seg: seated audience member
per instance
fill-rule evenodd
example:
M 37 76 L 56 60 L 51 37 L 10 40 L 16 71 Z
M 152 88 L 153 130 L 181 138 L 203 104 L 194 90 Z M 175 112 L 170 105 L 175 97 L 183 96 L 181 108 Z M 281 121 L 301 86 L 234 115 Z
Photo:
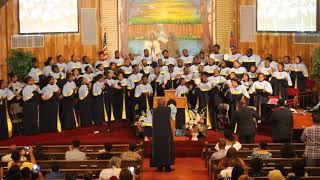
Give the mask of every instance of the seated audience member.
M 22 178 L 21 172 L 19 166 L 15 165 L 12 165 L 9 169 L 7 173 L 6 174 L 6 179 L 9 180 L 18 180 Z
M 132 173 L 129 169 L 122 169 L 119 176 L 119 180 L 133 180 L 134 178 L 133 174 Z
M 267 143 L 263 141 L 264 142 L 260 142 L 259 145 L 259 149 L 253 152 L 251 156 L 251 158 L 272 158 L 272 154 L 267 150 Z
M 65 177 L 65 180 L 77 180 L 77 175 L 73 173 L 67 173 Z
M 269 180 L 284 180 L 285 179 L 280 170 L 274 169 L 276 170 L 269 171 L 268 176 Z
M 40 160 L 45 160 L 49 159 L 47 155 L 43 153 L 43 146 L 41 144 L 37 144 L 35 147 L 34 152 L 35 159 Z
M 55 164 L 54 163 L 51 167 L 51 172 L 47 174 L 46 174 L 45 178 L 48 179 L 64 179 L 66 175 L 64 173 L 60 172 L 59 166 Z
M 79 140 L 75 140 L 71 143 L 73 144 L 69 147 L 70 150 L 66 152 L 65 157 L 66 160 L 81 161 L 87 160 L 86 154 L 85 153 L 80 151 L 80 142 Z
M 141 158 L 141 156 L 136 152 L 136 148 L 137 148 L 136 144 L 133 143 L 129 145 L 129 150 L 127 152 L 123 152 L 120 157 L 121 157 L 122 160 L 128 160 L 126 161 L 136 160 L 140 160 Z
M 245 169 L 246 167 L 246 165 L 242 159 L 238 157 L 237 152 L 237 151 L 234 147 L 230 147 L 228 150 L 225 158 L 221 159 L 218 165 L 218 169 L 221 169 L 220 175 L 223 177 L 230 177 L 229 175 L 231 174 L 233 167 L 238 166 L 240 166 Z
M 9 151 L 10 153 L 6 155 L 2 156 L 1 161 L 2 162 L 7 162 L 5 163 L 12 161 L 12 160 L 11 156 L 12 152 L 17 151 L 17 149 L 16 145 L 11 145 Z
M 220 138 L 218 142 L 219 148 L 219 150 L 218 151 L 213 153 L 211 157 L 211 159 L 216 160 L 221 159 L 225 157 L 227 153 L 227 150 L 225 148 L 226 144 L 226 140 L 222 138 Z
M 275 163 L 274 168 L 275 170 L 279 170 L 281 172 L 282 176 L 286 177 L 287 175 L 286 171 L 285 170 L 283 165 L 279 163 Z
M 121 171 L 121 159 L 115 156 L 111 158 L 108 165 L 108 168 L 101 171 L 99 176 L 99 180 L 108 180 L 112 177 L 114 176 L 118 178 L 119 180 L 119 176 Z
M 14 151 L 11 156 L 12 160 L 13 161 L 8 162 L 8 168 L 9 168 L 14 165 L 16 165 L 22 169 L 25 167 L 29 167 L 27 168 L 32 169 L 34 164 L 36 164 L 36 161 L 33 153 L 33 149 L 31 148 L 29 149 L 22 149 L 20 153 L 18 151 Z M 21 156 L 29 156 L 30 158 L 30 162 L 28 161 L 21 161 Z
M 249 176 L 252 177 L 262 177 L 267 175 L 267 174 L 263 169 L 263 162 L 261 158 L 253 158 L 251 161 L 250 166 L 251 164 L 251 169 L 249 171 Z
M 97 159 L 110 159 L 112 158 L 112 154 L 110 154 L 110 153 L 112 149 L 112 144 L 110 143 L 106 143 L 104 146 L 104 152 L 100 154 L 97 155 Z
M 281 153 L 281 158 L 295 158 L 296 156 L 295 150 L 293 148 L 291 144 L 286 143 L 281 149 L 280 151 Z
M 225 130 L 224 133 L 224 137 L 226 140 L 226 146 L 225 148 L 227 151 L 230 147 L 234 147 L 238 152 L 239 148 L 240 150 L 242 146 L 234 137 L 231 130 Z M 219 150 L 219 147 L 218 142 L 215 147 L 216 150 Z
M 292 173 L 289 173 L 287 177 L 294 176 L 299 178 L 308 177 L 308 173 L 306 172 L 305 171 L 305 165 L 304 161 L 300 160 L 297 160 L 293 162 L 292 165 Z
M 238 165 L 236 166 L 232 169 L 231 180 L 238 180 L 240 176 L 244 175 L 245 171 L 244 168 Z
M 301 141 L 305 142 L 305 151 L 304 156 L 306 160 L 306 166 L 311 167 L 319 167 L 320 165 L 320 112 L 319 110 L 313 112 L 313 125 L 304 129 L 304 130 L 301 137 Z

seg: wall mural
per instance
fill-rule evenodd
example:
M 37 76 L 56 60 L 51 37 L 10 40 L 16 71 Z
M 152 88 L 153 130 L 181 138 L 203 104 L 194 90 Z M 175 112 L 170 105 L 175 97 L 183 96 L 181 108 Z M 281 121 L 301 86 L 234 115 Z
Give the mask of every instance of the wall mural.
M 138 54 L 142 54 L 144 49 L 149 49 L 152 55 L 160 57 L 162 50 L 167 49 L 172 57 L 178 57 L 183 49 L 187 49 L 190 54 L 196 54 L 209 44 L 203 41 L 205 34 L 211 39 L 209 27 L 208 12 L 211 12 L 212 2 L 211 0 L 126 0 L 127 6 L 126 4 L 128 18 L 124 18 L 127 22 L 128 34 L 126 35 L 128 39 L 128 51 Z

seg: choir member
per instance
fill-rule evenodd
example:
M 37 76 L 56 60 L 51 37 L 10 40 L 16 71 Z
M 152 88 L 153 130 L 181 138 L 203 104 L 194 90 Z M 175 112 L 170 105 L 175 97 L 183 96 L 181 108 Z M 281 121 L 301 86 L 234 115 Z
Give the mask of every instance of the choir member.
M 163 56 L 163 60 L 162 58 L 164 65 L 167 65 L 171 63 L 175 65 L 177 64 L 177 62 L 175 58 L 169 56 L 169 54 L 168 50 L 163 50 L 162 54 Z
M 123 120 L 127 119 L 127 110 L 126 106 L 127 102 L 127 90 L 128 80 L 124 78 L 124 75 L 121 71 L 117 73 L 117 78 L 114 83 L 113 88 L 114 86 L 113 96 L 112 94 L 113 100 L 113 105 L 112 103 L 114 110 L 114 115 L 116 120 Z
M 112 62 L 116 64 L 116 66 L 120 67 L 121 66 L 123 65 L 124 59 L 120 57 L 120 54 L 118 50 L 116 52 L 115 50 L 114 57 L 110 59 L 109 58 L 109 63 L 113 63 Z
M 61 132 L 61 124 L 59 116 L 59 97 L 60 90 L 56 83 L 56 79 L 52 76 L 48 76 L 47 79 L 47 85 L 42 89 L 41 94 L 41 98 L 39 110 L 39 128 L 41 132 L 57 132 L 55 131 Z
M 82 57 L 81 72 L 84 73 L 86 72 L 85 69 L 88 65 L 92 70 L 93 68 L 93 67 L 89 62 L 89 57 L 88 56 L 84 56 Z
M 92 125 L 93 115 L 93 109 L 91 105 L 97 102 L 92 102 L 92 98 L 91 93 L 92 89 L 92 85 L 88 80 L 88 79 L 84 77 L 79 79 L 81 79 L 81 86 L 80 86 L 78 91 L 79 97 L 79 108 L 80 126 L 83 127 L 84 127 Z M 88 66 L 86 66 L 86 68 L 91 68 Z
M 43 72 L 45 76 L 49 76 L 52 71 L 52 66 L 54 63 L 54 61 L 52 57 L 48 57 L 48 58 L 44 64 L 46 66 L 43 68 Z
M 273 91 L 273 95 L 277 96 L 281 99 L 287 100 L 288 96 L 288 87 L 291 86 L 292 86 L 292 82 L 290 76 L 288 72 L 284 71 L 284 65 L 281 63 L 279 63 L 278 66 L 278 71 L 274 72 L 273 71 L 271 83 Z
M 216 44 L 214 45 L 209 47 L 210 59 L 211 57 L 214 61 L 214 64 L 217 65 L 219 64 L 222 59 L 223 61 L 223 57 L 224 55 L 219 53 L 220 49 L 220 45 Z
M 190 71 L 190 68 L 187 66 L 186 65 L 183 69 L 183 73 L 181 77 L 183 77 L 184 78 L 186 82 L 191 82 L 193 79 L 193 75 Z
M 165 81 L 166 86 L 165 84 L 165 89 L 174 89 L 178 86 L 177 81 L 178 83 L 178 75 L 175 71 L 174 73 L 174 66 L 173 64 L 169 64 L 168 67 L 168 73 L 164 74 L 166 81 L 165 79 L 166 83 Z
M 199 66 L 201 63 L 200 59 L 196 56 L 193 58 L 193 64 L 194 65 L 190 66 L 190 70 L 192 74 L 193 73 L 200 72 L 198 71 L 199 67 Z
M 154 73 L 150 74 L 148 78 L 148 83 L 150 84 L 154 91 L 154 96 L 164 96 L 164 90 L 166 86 L 167 81 L 166 75 L 160 73 L 160 69 L 159 67 L 155 67 L 154 69 Z
M 50 73 L 50 77 L 51 76 L 56 79 L 57 82 L 56 83 L 61 90 L 65 82 L 65 73 L 61 72 L 58 66 L 59 65 L 52 65 L 52 72 Z
M 248 74 L 251 81 L 253 82 L 257 80 L 258 73 L 257 72 L 257 67 L 254 65 L 253 64 L 250 68 L 248 73 L 246 74 Z
M 180 78 L 179 81 L 179 85 L 176 89 L 175 94 L 176 97 L 186 97 L 188 93 L 189 90 L 186 84 L 186 82 L 184 78 Z
M 61 108 L 62 112 L 61 113 L 62 125 L 63 129 L 73 129 L 77 127 L 78 127 L 78 123 L 74 108 L 75 104 L 75 96 L 77 89 L 76 83 L 74 82 L 75 78 L 75 77 L 73 74 L 69 73 L 67 78 L 67 82 L 64 85 L 62 90 L 63 100 L 62 98 Z
M 305 89 L 305 83 L 306 79 L 308 76 L 308 71 L 306 65 L 302 63 L 302 58 L 299 56 L 297 56 L 294 64 L 291 65 L 291 69 L 290 74 L 293 84 L 294 87 L 300 89 L 298 90 L 303 92 Z
M 97 64 L 95 74 L 94 72 L 94 76 L 96 76 L 100 74 L 104 75 L 105 69 L 106 69 L 103 64 Z
M 98 59 L 94 65 L 94 66 L 97 70 L 98 65 L 102 64 L 103 68 L 103 69 L 107 69 L 109 66 L 109 61 L 105 59 L 104 53 L 102 52 L 100 52 L 98 53 L 99 57 L 99 61 Z
M 243 76 L 241 80 L 241 84 L 245 86 L 248 91 L 253 82 L 251 81 L 250 80 L 249 76 L 246 72 L 244 75 L 243 73 Z
M 188 111 L 188 107 L 184 107 L 186 108 L 179 108 L 177 109 L 176 122 L 176 126 L 175 124 L 176 129 L 183 129 L 184 125 L 185 125 L 185 121 L 189 119 L 185 117 L 187 116 L 189 112 Z M 176 89 L 175 94 L 176 97 L 187 97 L 188 93 L 189 93 L 189 89 L 186 83 L 184 78 L 180 78 L 179 81 L 179 85 Z M 189 100 L 188 97 L 187 100 Z
M 184 65 L 189 66 L 192 64 L 193 60 L 193 56 L 191 54 L 190 56 L 187 49 L 183 49 L 182 52 L 182 56 L 180 56 L 180 59 L 183 61 Z
M 114 78 L 114 71 L 110 70 L 108 70 L 105 74 L 106 79 L 105 80 L 105 93 L 104 95 L 105 99 L 105 103 L 108 116 L 108 118 L 111 122 L 112 121 L 116 120 L 114 114 L 115 114 L 114 109 L 115 111 L 114 107 L 115 101 L 117 101 L 116 97 L 114 97 L 114 85 L 116 82 Z M 112 64 L 111 62 L 110 66 Z
M 227 81 L 225 77 L 220 75 L 220 73 L 218 69 L 215 69 L 214 72 L 213 76 L 211 76 L 209 77 L 209 81 L 213 83 L 215 86 L 220 87 L 219 90 L 220 92 L 220 89 L 226 81 Z
M 12 93 L 13 91 L 14 95 L 13 99 L 11 99 L 8 103 L 8 104 L 17 103 L 21 104 L 22 106 L 22 91 L 24 87 L 24 84 L 18 81 L 18 77 L 17 75 L 13 73 L 9 73 L 10 81 L 9 86 L 8 84 L 8 88 Z
M 231 69 L 228 67 L 227 68 L 226 61 L 222 60 L 221 62 L 220 60 L 220 74 L 221 76 L 225 76 L 225 77 L 229 75 Z
M 148 65 L 150 65 L 154 60 L 154 59 L 150 54 L 149 50 L 148 49 L 144 49 L 144 55 L 140 57 L 138 62 L 134 64 L 140 64 L 143 58 L 144 59 L 145 59 Z
M 273 54 L 268 54 L 266 58 L 265 57 L 265 61 L 264 59 L 260 64 L 259 67 L 266 67 L 266 60 L 270 61 L 269 62 L 268 68 L 270 65 L 271 67 L 274 71 L 277 71 L 277 67 L 278 63 L 273 60 L 272 55 Z
M 199 54 L 199 57 L 201 64 L 206 65 L 208 60 L 208 58 L 206 58 L 205 54 L 202 50 Z
M 203 115 L 205 120 L 205 124 L 206 124 L 208 129 L 212 129 L 211 121 L 211 117 L 210 110 L 211 110 L 210 103 L 210 97 L 212 93 L 212 84 L 208 79 L 208 73 L 205 72 L 201 74 L 201 80 L 200 84 L 198 84 L 195 90 L 195 96 L 197 100 L 197 112 Z
M 95 125 L 101 125 L 103 121 L 107 122 L 108 120 L 107 112 L 105 107 L 106 107 L 105 103 L 104 92 L 105 87 L 104 80 L 104 76 L 103 74 L 99 74 L 94 78 L 93 83 L 92 93 L 93 95 L 92 108 L 93 120 Z
M 170 109 L 170 122 L 171 130 L 174 137 L 176 134 L 175 132 L 176 128 L 176 124 L 177 108 L 177 104 L 175 100 L 173 99 L 169 99 L 167 103 L 167 105 Z
M 220 68 L 216 65 L 214 65 L 214 63 L 212 59 L 208 59 L 208 61 L 207 65 L 204 66 L 204 71 L 208 73 L 209 76 L 212 76 L 214 74 L 214 70 L 219 69 Z
M 239 60 L 239 59 L 242 55 L 238 53 L 236 46 L 231 46 L 230 51 L 232 52 L 228 55 L 228 59 L 226 60 L 227 64 L 227 67 L 231 68 L 233 67 L 233 63 L 235 60 Z
M 124 78 L 128 78 L 132 73 L 132 66 L 131 66 L 129 58 L 125 58 L 124 61 L 124 65 L 121 67 L 120 68 L 124 74 Z
M 72 70 L 71 73 L 73 74 L 74 78 L 74 80 L 73 80 L 76 84 L 77 86 L 81 84 L 80 79 L 82 77 L 84 76 L 82 76 L 80 71 L 82 70 L 78 68 L 76 68 Z
M 23 90 L 22 92 L 24 104 L 23 105 L 23 114 L 22 125 L 24 134 L 29 135 L 34 134 L 39 132 L 39 105 L 38 107 L 39 101 L 39 90 L 40 92 L 39 86 L 35 85 L 35 81 L 32 77 L 28 76 L 27 76 L 25 80 L 26 85 Z
M 66 73 L 66 68 L 67 66 L 64 62 L 64 57 L 62 55 L 58 55 L 56 58 L 57 60 L 57 64 L 56 64 L 59 68 L 60 72 Z
M 247 71 L 245 67 L 242 67 L 240 63 L 239 64 L 239 60 L 238 62 L 237 60 L 233 62 L 233 68 L 230 69 L 229 73 L 232 72 L 234 72 L 239 80 L 240 79 L 241 79 L 243 75 L 243 74 L 247 73 Z
M 7 100 L 9 100 L 13 98 L 14 96 L 13 92 L 11 91 L 7 88 L 7 84 L 2 80 L 0 80 L 0 139 L 7 139 L 11 137 L 12 135 L 12 124 L 8 111 L 8 107 Z
M 71 59 L 69 63 L 68 61 L 66 68 L 66 72 L 72 72 L 72 70 L 77 69 L 81 72 L 81 66 L 82 66 L 80 62 L 79 61 L 79 57 L 77 55 L 73 54 L 72 56 L 71 54 Z
M 289 56 L 284 56 L 283 60 L 284 66 L 284 70 L 289 73 L 290 73 L 292 64 L 291 65 L 291 60 Z
M 137 57 L 133 54 L 135 53 L 129 53 L 129 60 L 131 65 L 140 65 L 141 61 L 140 60 L 141 57 Z
M 258 113 L 261 116 L 259 117 L 265 118 L 267 113 L 266 111 L 266 107 L 269 99 L 268 97 L 273 94 L 273 90 L 271 85 L 270 82 L 265 80 L 265 76 L 263 73 L 259 73 L 258 76 L 258 80 L 254 82 L 250 88 L 249 93 L 254 95 L 255 97 L 255 103 L 254 103 Z
M 139 72 L 139 67 L 138 65 L 134 65 L 132 66 L 133 72 L 128 78 L 128 87 L 127 85 L 128 92 L 128 96 L 129 112 L 129 116 L 128 118 L 132 120 L 134 119 L 134 115 L 135 113 L 134 111 L 136 102 L 135 101 L 134 92 L 135 94 L 135 89 L 138 84 L 141 80 L 143 75 Z
M 114 71 L 118 68 L 116 63 L 114 62 L 110 62 L 110 67 L 109 65 L 108 71 L 116 72 Z
M 32 60 L 32 67 L 29 73 L 28 72 L 28 76 L 32 77 L 33 78 L 35 83 L 38 84 L 36 83 L 40 83 L 40 79 L 42 79 L 43 73 L 43 71 L 42 70 L 38 68 L 37 63 L 37 59 L 34 57 Z
M 140 72 L 145 75 L 150 75 L 148 74 L 152 73 L 153 69 L 148 63 L 147 65 L 147 60 L 146 59 L 142 59 L 141 62 L 141 71 Z
M 183 74 L 183 70 L 184 66 L 183 61 L 180 59 L 178 59 L 177 62 L 177 66 L 174 67 L 174 72 L 179 75 L 182 75 Z
M 258 67 L 260 64 L 260 60 L 261 62 L 260 56 L 253 54 L 253 50 L 254 49 L 250 48 L 248 49 L 247 50 L 246 55 L 244 55 L 239 58 L 239 62 L 241 63 L 244 68 L 248 69 L 253 65 L 254 65 Z
M 141 80 L 141 84 L 138 85 L 135 90 L 135 98 L 137 98 L 139 108 L 141 112 L 148 112 L 146 111 L 152 109 L 152 98 L 153 90 L 151 85 L 149 84 L 148 83 L 148 77 L 144 75 Z
M 84 74 L 82 75 L 85 79 L 86 77 L 87 83 L 88 83 L 92 82 L 94 77 L 94 73 L 92 71 L 92 67 L 88 66 L 87 65 L 84 69 Z
M 275 69 L 271 67 L 272 58 L 271 60 L 271 58 L 267 58 L 262 62 L 264 62 L 264 66 L 260 66 L 257 70 L 257 73 L 262 73 L 265 77 L 266 80 L 269 80 L 273 71 L 275 71 Z

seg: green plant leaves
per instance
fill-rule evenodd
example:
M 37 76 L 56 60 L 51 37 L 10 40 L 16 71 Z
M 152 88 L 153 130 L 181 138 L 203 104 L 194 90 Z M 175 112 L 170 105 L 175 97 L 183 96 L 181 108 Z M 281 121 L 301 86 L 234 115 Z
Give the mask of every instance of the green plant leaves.
M 9 70 L 10 73 L 14 73 L 18 75 L 18 77 L 22 78 L 27 75 L 30 70 L 32 66 L 32 58 L 34 57 L 32 53 L 28 51 L 24 51 L 20 49 L 13 49 L 12 51 L 11 49 L 10 55 L 7 59 L 7 62 Z

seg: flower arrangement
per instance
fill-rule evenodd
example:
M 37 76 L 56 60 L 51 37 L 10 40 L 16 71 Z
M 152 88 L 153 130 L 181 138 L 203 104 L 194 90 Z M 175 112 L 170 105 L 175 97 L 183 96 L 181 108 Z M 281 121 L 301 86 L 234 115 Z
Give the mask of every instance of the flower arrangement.
M 185 125 L 186 132 L 185 134 L 188 139 L 194 141 L 198 141 L 198 136 L 207 136 L 207 126 L 205 125 L 206 115 L 206 109 L 204 108 L 200 113 L 196 113 L 198 112 L 194 109 L 188 111 L 189 119 L 189 120 Z

